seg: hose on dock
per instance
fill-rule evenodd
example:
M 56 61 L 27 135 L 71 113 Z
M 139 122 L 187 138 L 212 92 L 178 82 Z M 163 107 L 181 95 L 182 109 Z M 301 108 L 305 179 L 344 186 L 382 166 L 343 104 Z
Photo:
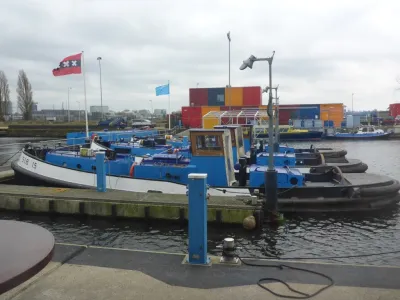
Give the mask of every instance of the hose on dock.
M 320 276 L 328 280 L 329 283 L 313 293 L 308 294 L 293 288 L 285 281 L 277 278 L 269 277 L 265 277 L 261 278 L 257 281 L 257 285 L 263 289 L 269 292 L 276 297 L 292 299 L 309 299 L 316 296 L 324 291 L 334 285 L 334 280 L 329 276 L 325 274 L 316 271 L 310 270 L 303 268 L 290 266 L 285 264 L 259 264 L 247 262 L 241 257 L 235 254 L 235 248 L 231 248 L 227 249 L 223 248 L 222 253 L 223 257 L 232 258 L 236 258 L 240 260 L 244 265 L 256 267 L 262 267 L 273 268 L 281 270 L 287 269 L 292 270 L 304 272 Z M 277 282 L 281 283 L 287 287 L 290 291 L 298 295 L 298 296 L 287 295 L 278 293 L 262 284 L 267 282 Z

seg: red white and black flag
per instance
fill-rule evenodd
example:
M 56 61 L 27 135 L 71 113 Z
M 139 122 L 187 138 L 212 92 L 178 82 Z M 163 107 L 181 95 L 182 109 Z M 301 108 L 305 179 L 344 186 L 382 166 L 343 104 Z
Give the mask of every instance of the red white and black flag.
M 81 64 L 82 60 L 82 53 L 72 55 L 65 58 L 61 61 L 58 68 L 54 69 L 53 70 L 53 75 L 56 76 L 61 76 L 75 74 L 81 74 L 82 72 Z

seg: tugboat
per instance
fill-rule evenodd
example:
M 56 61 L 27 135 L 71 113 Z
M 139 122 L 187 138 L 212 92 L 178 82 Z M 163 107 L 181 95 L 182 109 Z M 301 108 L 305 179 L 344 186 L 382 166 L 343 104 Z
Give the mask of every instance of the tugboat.
M 147 193 L 152 192 L 185 195 L 189 173 L 208 173 L 209 196 L 243 197 L 252 195 L 263 198 L 265 194 L 265 178 L 266 166 L 246 165 L 246 158 L 240 158 L 239 173 L 239 180 L 235 179 L 230 130 L 225 129 L 207 130 L 202 129 L 190 131 L 191 158 L 186 158 L 178 153 L 170 154 L 156 154 L 152 157 L 138 159 L 128 154 L 120 155 L 105 147 L 97 150 L 88 148 L 72 149 L 66 147 L 53 150 L 46 148 L 28 145 L 23 149 L 19 159 L 11 164 L 16 174 L 16 181 L 37 181 L 46 184 L 78 188 L 96 188 L 96 161 L 95 154 L 99 151 L 104 151 L 106 156 L 105 167 L 107 176 L 106 181 L 108 189 Z M 283 167 L 275 167 L 278 178 L 278 203 L 281 210 L 303 211 L 364 210 L 375 209 L 398 202 L 400 185 L 398 181 L 385 176 L 370 174 L 343 174 L 339 168 L 333 167 L 322 173 L 302 174 L 297 168 Z M 247 167 L 249 171 L 249 179 L 247 180 Z
M 332 135 L 328 135 L 324 138 L 334 140 L 386 140 L 390 138 L 391 133 L 385 132 L 381 129 L 377 129 L 373 126 L 371 125 L 367 125 L 369 126 L 361 126 L 357 128 L 356 132 L 336 132 Z

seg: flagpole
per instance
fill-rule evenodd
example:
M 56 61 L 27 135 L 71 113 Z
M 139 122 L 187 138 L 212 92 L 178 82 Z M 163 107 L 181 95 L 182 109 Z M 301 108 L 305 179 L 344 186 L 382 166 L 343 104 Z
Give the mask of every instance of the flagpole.
M 82 65 L 83 73 L 84 91 L 84 101 L 85 113 L 86 131 L 86 135 L 87 139 L 89 137 L 88 120 L 87 107 L 86 90 L 85 70 L 84 61 L 84 51 L 82 51 Z
M 169 121 L 168 119 L 169 127 L 169 131 L 171 128 L 171 115 L 170 100 L 170 82 L 168 79 L 168 89 L 169 91 L 168 96 L 168 100 L 169 104 L 168 102 L 169 108 L 168 107 L 169 112 Z

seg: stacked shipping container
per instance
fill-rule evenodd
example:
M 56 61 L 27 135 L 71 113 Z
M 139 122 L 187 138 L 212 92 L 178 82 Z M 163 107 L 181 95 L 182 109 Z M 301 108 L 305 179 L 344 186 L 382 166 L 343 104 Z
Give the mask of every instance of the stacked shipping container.
M 221 111 L 250 109 L 252 108 L 265 110 L 267 107 L 262 105 L 262 89 L 257 85 L 252 87 L 211 88 L 195 88 L 189 89 L 189 107 L 182 107 L 182 122 L 184 126 L 195 128 L 203 126 L 203 116 L 212 111 Z M 343 104 L 339 103 L 333 104 L 315 104 L 293 105 L 280 105 L 279 114 L 279 123 L 283 125 L 289 125 L 289 120 L 308 119 L 319 119 L 323 121 L 332 120 L 335 127 L 340 127 L 344 117 L 344 109 Z M 400 104 L 393 104 L 393 109 L 391 109 L 391 115 L 395 114 L 400 116 Z M 209 122 L 216 122 L 210 120 Z
M 220 88 L 193 88 L 189 89 L 189 106 L 254 106 L 258 106 L 262 104 L 262 92 L 261 87 L 254 86 L 256 87 L 242 87 Z
M 282 125 L 289 125 L 289 120 L 312 119 L 319 119 L 323 121 L 331 120 L 335 127 L 340 127 L 344 117 L 343 104 L 312 104 L 308 105 L 279 105 L 279 123 Z M 202 117 L 211 111 L 247 110 L 266 110 L 267 106 L 260 106 L 206 106 L 198 107 L 194 106 L 190 107 L 182 107 L 182 121 L 184 126 L 195 128 L 196 127 L 202 127 Z M 229 121 L 229 118 L 222 118 L 222 123 Z M 399 113 L 400 111 L 400 105 L 399 107 Z

